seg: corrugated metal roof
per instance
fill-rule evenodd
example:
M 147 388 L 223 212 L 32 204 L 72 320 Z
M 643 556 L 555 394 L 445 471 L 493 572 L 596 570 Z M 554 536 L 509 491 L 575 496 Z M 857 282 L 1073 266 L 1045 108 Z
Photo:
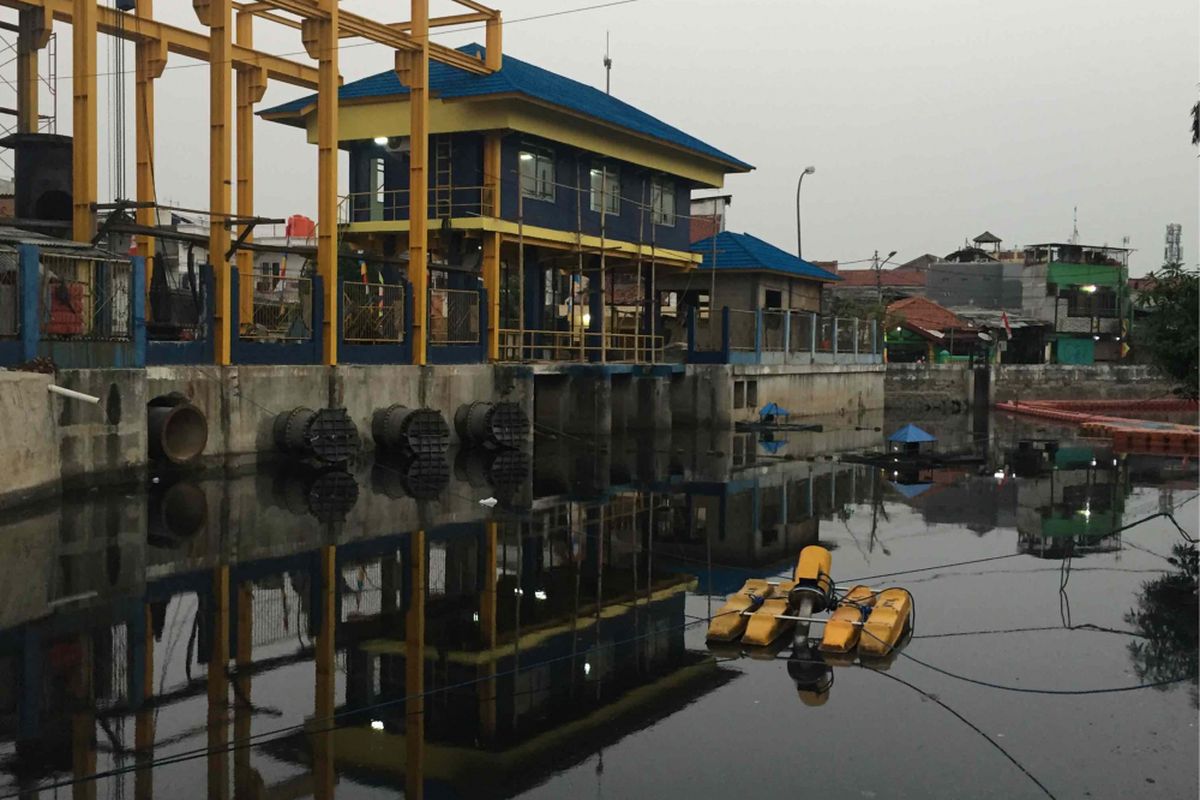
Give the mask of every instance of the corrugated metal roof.
M 716 235 L 716 270 L 768 270 L 821 281 L 839 281 L 839 276 L 820 268 L 765 241 L 746 233 L 724 231 Z M 713 269 L 713 236 L 690 244 L 690 250 L 704 257 L 699 269 Z
M 117 257 L 113 254 L 95 247 L 89 243 L 62 239 L 19 228 L 8 226 L 0 226 L 0 246 L 13 247 L 20 245 L 34 245 L 46 252 L 59 252 L 91 257 L 111 259 Z
M 752 166 L 630 105 L 595 88 L 504 54 L 502 69 L 488 75 L 477 75 L 449 65 L 431 60 L 429 67 L 429 83 L 432 94 L 440 99 L 463 98 L 513 93 L 522 94 L 695 152 L 726 163 L 741 171 L 749 171 Z M 395 71 L 389 70 L 343 85 L 339 90 L 339 100 L 346 100 L 408 94 L 409 89 L 401 84 Z M 312 94 L 259 112 L 262 116 L 298 113 L 315 103 L 316 95 Z M 481 58 L 486 49 L 477 43 L 463 46 L 457 50 Z

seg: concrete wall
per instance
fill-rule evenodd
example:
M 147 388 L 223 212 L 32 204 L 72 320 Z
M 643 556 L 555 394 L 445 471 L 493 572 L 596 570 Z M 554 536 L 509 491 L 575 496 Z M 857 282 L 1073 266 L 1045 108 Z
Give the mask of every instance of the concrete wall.
M 1040 365 L 1002 365 L 996 369 L 994 383 L 995 401 L 1047 399 L 1142 399 L 1160 397 L 1171 393 L 1174 384 L 1148 365 L 1111 365 L 1107 364 L 1075 365 L 1044 364 Z
M 725 429 L 740 421 L 757 420 L 759 408 L 773 402 L 788 410 L 794 418 L 827 415 L 856 419 L 884 407 L 884 367 L 880 365 L 800 365 L 774 366 L 688 365 L 685 373 L 673 377 L 671 385 L 671 412 L 675 426 Z
M 991 367 L 990 390 L 991 402 L 1044 399 L 1140 399 L 1158 397 L 1170 394 L 1174 384 L 1160 376 L 1154 368 L 1146 365 L 1074 365 L 1042 364 L 1032 365 L 1010 364 Z M 885 386 L 887 409 L 910 412 L 933 411 L 944 413 L 956 413 L 969 410 L 973 405 L 975 377 L 973 370 L 961 364 L 888 364 Z
M 374 410 L 395 403 L 436 408 L 444 412 L 454 443 L 453 416 L 459 405 L 477 400 L 507 400 L 520 403 L 533 419 L 533 375 L 527 368 L 484 365 L 393 366 L 265 366 L 164 366 L 138 370 L 60 370 L 53 380 L 62 386 L 100 397 L 100 404 L 93 405 L 48 394 L 49 376 L 0 371 L 0 445 L 8 458 L 9 468 L 0 484 L 0 506 L 23 502 L 37 495 L 51 494 L 75 481 L 110 482 L 139 478 L 149 462 L 145 404 L 151 399 L 174 392 L 180 392 L 207 415 L 209 430 L 205 459 L 219 459 L 273 452 L 272 424 L 276 415 L 302 405 L 310 408 L 345 407 L 359 429 L 365 448 L 373 448 L 370 430 Z
M 974 373 L 966 364 L 937 364 L 889 363 L 886 369 L 885 391 L 886 405 L 888 411 L 956 413 L 962 413 L 971 407 L 974 389 Z
M 6 468 L 0 484 L 0 495 L 8 495 L 19 501 L 52 491 L 59 477 L 61 462 L 55 427 L 55 406 L 62 401 L 49 394 L 46 387 L 52 382 L 50 376 L 16 372 L 0 371 L 0 449 L 5 455 Z

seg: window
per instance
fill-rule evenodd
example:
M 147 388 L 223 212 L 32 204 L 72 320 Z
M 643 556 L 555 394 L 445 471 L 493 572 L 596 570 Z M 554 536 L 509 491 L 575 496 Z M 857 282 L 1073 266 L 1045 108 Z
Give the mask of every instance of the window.
M 541 200 L 553 201 L 555 197 L 555 179 L 553 154 L 547 150 L 531 148 L 526 148 L 519 153 L 521 192 L 524 197 Z
M 676 197 L 674 183 L 666 178 L 654 177 L 651 181 L 651 198 L 652 220 L 653 224 L 665 226 L 674 226 L 676 217 L 675 201 Z
M 606 214 L 620 214 L 620 180 L 618 170 L 616 166 L 604 164 L 593 167 L 590 171 L 590 207 L 592 211 L 601 212 L 601 198 L 604 197 L 604 210 Z
M 384 158 L 380 157 L 373 159 L 372 170 L 372 186 L 374 202 L 383 205 L 385 201 L 385 184 L 386 167 Z
M 765 298 L 764 301 L 764 307 L 767 309 L 782 309 L 782 290 L 768 290 L 764 291 Z

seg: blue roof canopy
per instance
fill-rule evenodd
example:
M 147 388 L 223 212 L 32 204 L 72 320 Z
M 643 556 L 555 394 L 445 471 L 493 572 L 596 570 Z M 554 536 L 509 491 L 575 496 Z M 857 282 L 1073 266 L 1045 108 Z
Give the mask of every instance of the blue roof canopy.
M 907 484 L 896 482 L 891 482 L 892 487 L 905 497 L 909 499 L 917 497 L 930 489 L 934 485 L 931 483 L 923 483 Z
M 938 440 L 935 437 L 922 429 L 912 424 L 907 424 L 888 437 L 888 441 L 900 443 L 915 443 L 934 442 Z
M 819 267 L 750 234 L 722 231 L 716 235 L 716 257 L 715 264 L 717 270 L 775 271 L 799 277 L 823 281 L 841 280 L 838 276 Z M 691 244 L 689 250 L 704 257 L 699 269 L 713 269 L 714 245 L 713 237 L 709 237 Z
M 694 152 L 724 162 L 739 171 L 750 171 L 752 166 L 642 111 L 595 88 L 504 54 L 501 70 L 481 76 L 431 59 L 429 66 L 429 85 L 432 97 L 443 99 L 465 98 L 507 94 L 521 94 Z M 339 101 L 409 94 L 409 88 L 401 84 L 394 69 L 344 84 L 339 89 Z M 316 103 L 316 95 L 312 94 L 259 112 L 263 116 L 297 113 Z M 474 57 L 482 57 L 486 49 L 475 42 L 456 49 Z

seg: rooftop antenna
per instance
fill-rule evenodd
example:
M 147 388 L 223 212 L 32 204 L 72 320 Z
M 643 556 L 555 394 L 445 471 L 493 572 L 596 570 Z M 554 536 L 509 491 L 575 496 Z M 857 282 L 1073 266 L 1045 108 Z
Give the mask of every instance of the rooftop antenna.
M 606 94 L 611 94 L 610 80 L 611 76 L 612 60 L 609 54 L 609 32 L 606 30 L 606 45 L 605 54 L 603 60 L 603 65 L 606 71 Z
M 1076 245 L 1079 243 L 1079 233 L 1077 223 L 1077 205 L 1073 209 L 1073 229 L 1069 244 Z

